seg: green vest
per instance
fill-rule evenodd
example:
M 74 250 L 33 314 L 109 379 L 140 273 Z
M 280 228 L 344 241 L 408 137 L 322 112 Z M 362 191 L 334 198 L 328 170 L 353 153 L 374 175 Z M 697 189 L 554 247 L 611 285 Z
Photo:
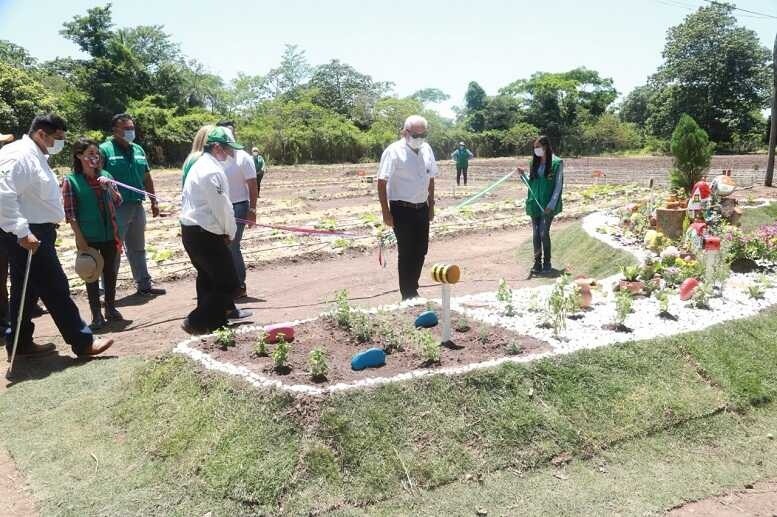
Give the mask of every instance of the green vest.
M 182 186 L 184 185 L 189 172 L 198 159 L 202 156 L 201 151 L 200 153 L 192 154 L 187 158 L 182 167 Z
M 109 137 L 104 143 L 100 145 L 100 150 L 104 157 L 104 164 L 103 169 L 108 172 L 118 181 L 139 189 L 145 190 L 144 184 L 145 174 L 150 170 L 145 153 L 139 145 L 133 143 L 126 152 L 114 141 L 113 137 Z M 145 199 L 145 195 L 141 194 L 119 187 L 119 191 L 122 196 L 124 203 L 140 203 Z
M 97 197 L 83 174 L 71 172 L 66 177 L 77 200 L 77 209 L 76 220 L 87 242 L 110 242 L 114 240 L 114 234 L 113 219 L 111 215 L 111 201 L 109 192 L 103 190 L 103 195 L 106 196 L 105 202 L 106 214 L 100 211 Z M 109 173 L 102 171 L 101 175 L 114 179 Z
M 257 175 L 260 175 L 264 173 L 265 162 L 264 161 L 263 157 L 260 155 L 256 155 L 258 156 L 253 156 L 254 163 L 257 173 Z
M 551 200 L 555 186 L 556 176 L 563 161 L 555 155 L 552 158 L 551 173 L 545 175 L 529 181 L 529 186 L 540 206 L 535 201 L 533 195 L 527 192 L 527 197 L 525 211 L 531 217 L 539 217 L 544 215 L 544 209 Z M 553 214 L 554 216 L 562 211 L 562 198 L 560 195 L 557 204 Z M 531 170 L 531 162 L 530 160 L 529 171 Z
M 456 155 L 456 164 L 458 168 L 464 168 L 468 167 L 469 155 L 467 148 L 463 149 L 459 148 L 455 151 Z

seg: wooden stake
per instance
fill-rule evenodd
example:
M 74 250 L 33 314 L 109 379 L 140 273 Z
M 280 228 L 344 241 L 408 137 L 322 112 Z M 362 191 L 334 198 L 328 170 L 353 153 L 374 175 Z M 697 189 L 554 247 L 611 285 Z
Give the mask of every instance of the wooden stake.
M 767 162 L 767 168 L 764 185 L 768 187 L 772 187 L 774 174 L 775 160 L 775 147 L 777 143 L 777 36 L 775 36 L 775 41 L 773 53 L 773 91 L 771 115 L 771 124 L 769 144 L 769 150 Z

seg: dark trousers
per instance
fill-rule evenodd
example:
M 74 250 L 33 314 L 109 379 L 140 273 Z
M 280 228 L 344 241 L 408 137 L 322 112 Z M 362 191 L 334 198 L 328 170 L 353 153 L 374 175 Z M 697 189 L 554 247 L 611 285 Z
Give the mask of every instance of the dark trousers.
M 261 189 L 261 182 L 263 178 L 264 174 L 263 172 L 261 173 L 257 173 L 256 180 L 257 178 L 257 194 L 259 194 Z
M 198 226 L 182 226 L 182 238 L 184 247 L 197 272 L 196 284 L 197 306 L 188 316 L 188 322 L 191 327 L 200 331 L 212 331 L 227 325 L 227 313 L 235 309 L 233 295 L 239 284 L 230 250 L 223 236 L 214 234 Z
M 468 167 L 458 167 L 457 165 L 456 172 L 457 170 L 456 181 L 458 186 L 460 183 L 460 179 L 463 173 L 464 184 L 466 187 L 467 183 L 467 171 Z
M 551 266 L 551 246 L 550 231 L 553 215 L 539 217 L 532 217 L 534 260 L 536 265 L 541 263 L 545 266 Z
M 115 264 L 118 259 L 118 253 L 115 242 L 109 241 L 107 242 L 87 242 L 88 246 L 97 250 L 103 258 L 104 262 L 103 272 L 102 276 L 104 285 L 106 309 L 115 307 L 117 272 Z M 86 284 L 86 288 L 90 307 L 93 313 L 100 310 L 99 281 Z
M 8 322 L 8 292 L 7 288 L 8 276 L 8 269 L 9 265 L 8 258 L 8 251 L 7 253 L 5 242 L 1 242 L 0 245 L 0 327 L 4 326 L 5 322 Z
M 65 342 L 71 345 L 74 352 L 78 354 L 89 350 L 93 341 L 93 335 L 80 316 L 78 309 L 70 296 L 68 281 L 57 256 L 55 247 L 56 229 L 54 224 L 30 224 L 30 230 L 40 242 L 40 246 L 32 257 L 27 295 L 22 310 L 22 321 L 19 339 L 19 348 L 27 346 L 33 342 L 34 325 L 29 316 L 29 312 L 36 301 L 31 295 L 31 290 L 43 301 Z M 17 236 L 0 231 L 0 239 L 8 251 L 11 280 L 10 314 L 13 324 L 6 334 L 7 346 L 10 353 L 17 316 L 19 311 L 28 252 L 18 244 Z
M 401 206 L 395 202 L 390 202 L 390 210 L 393 220 L 398 252 L 398 271 L 400 291 L 403 300 L 417 296 L 418 284 L 428 249 L 429 233 L 429 210 L 428 205 L 424 204 L 417 208 Z

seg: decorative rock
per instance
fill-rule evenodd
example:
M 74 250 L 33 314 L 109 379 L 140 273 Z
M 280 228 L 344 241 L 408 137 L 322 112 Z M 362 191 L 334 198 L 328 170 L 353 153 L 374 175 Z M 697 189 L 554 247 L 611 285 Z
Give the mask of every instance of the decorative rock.
M 683 225 L 686 215 L 686 210 L 683 208 L 676 209 L 658 208 L 656 211 L 657 225 L 657 229 L 672 240 L 678 240 L 682 238 L 683 234 Z
M 287 327 L 275 327 L 267 330 L 267 335 L 265 341 L 269 344 L 274 344 L 278 342 L 278 338 L 279 334 L 283 334 L 285 342 L 292 342 L 294 339 L 294 328 L 286 326 Z
M 699 285 L 699 280 L 695 278 L 691 277 L 682 282 L 679 289 L 679 297 L 681 301 L 686 301 L 691 299 L 696 289 Z
M 352 370 L 362 370 L 367 368 L 383 366 L 385 363 L 385 351 L 379 348 L 372 348 L 355 354 L 352 358 L 351 365 Z
M 438 323 L 438 317 L 434 311 L 425 311 L 416 318 L 415 323 L 416 327 L 430 328 L 436 326 Z

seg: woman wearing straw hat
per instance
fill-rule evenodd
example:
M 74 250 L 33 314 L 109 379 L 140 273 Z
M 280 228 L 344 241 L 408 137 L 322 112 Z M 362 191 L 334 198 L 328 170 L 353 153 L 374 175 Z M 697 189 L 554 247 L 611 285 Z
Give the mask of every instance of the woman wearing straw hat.
M 532 159 L 529 165 L 529 174 L 528 178 L 524 176 L 525 169 L 518 167 L 517 169 L 528 189 L 525 207 L 527 215 L 531 217 L 533 232 L 534 264 L 531 273 L 536 274 L 547 274 L 552 272 L 550 228 L 554 217 L 562 211 L 563 167 L 563 160 L 554 154 L 549 138 L 545 136 L 539 136 L 534 142 Z
M 115 308 L 115 297 L 117 273 L 114 265 L 121 247 L 115 215 L 115 208 L 121 203 L 122 199 L 114 184 L 106 180 L 113 179 L 110 174 L 100 169 L 100 154 L 97 142 L 82 137 L 73 144 L 73 171 L 66 176 L 61 185 L 66 218 L 73 230 L 79 255 L 76 260 L 76 271 L 85 281 L 92 318 L 91 329 L 98 330 L 105 326 L 106 320 L 112 321 L 123 320 L 122 316 Z M 101 311 L 98 282 L 101 272 L 104 276 L 105 300 L 105 319 Z

